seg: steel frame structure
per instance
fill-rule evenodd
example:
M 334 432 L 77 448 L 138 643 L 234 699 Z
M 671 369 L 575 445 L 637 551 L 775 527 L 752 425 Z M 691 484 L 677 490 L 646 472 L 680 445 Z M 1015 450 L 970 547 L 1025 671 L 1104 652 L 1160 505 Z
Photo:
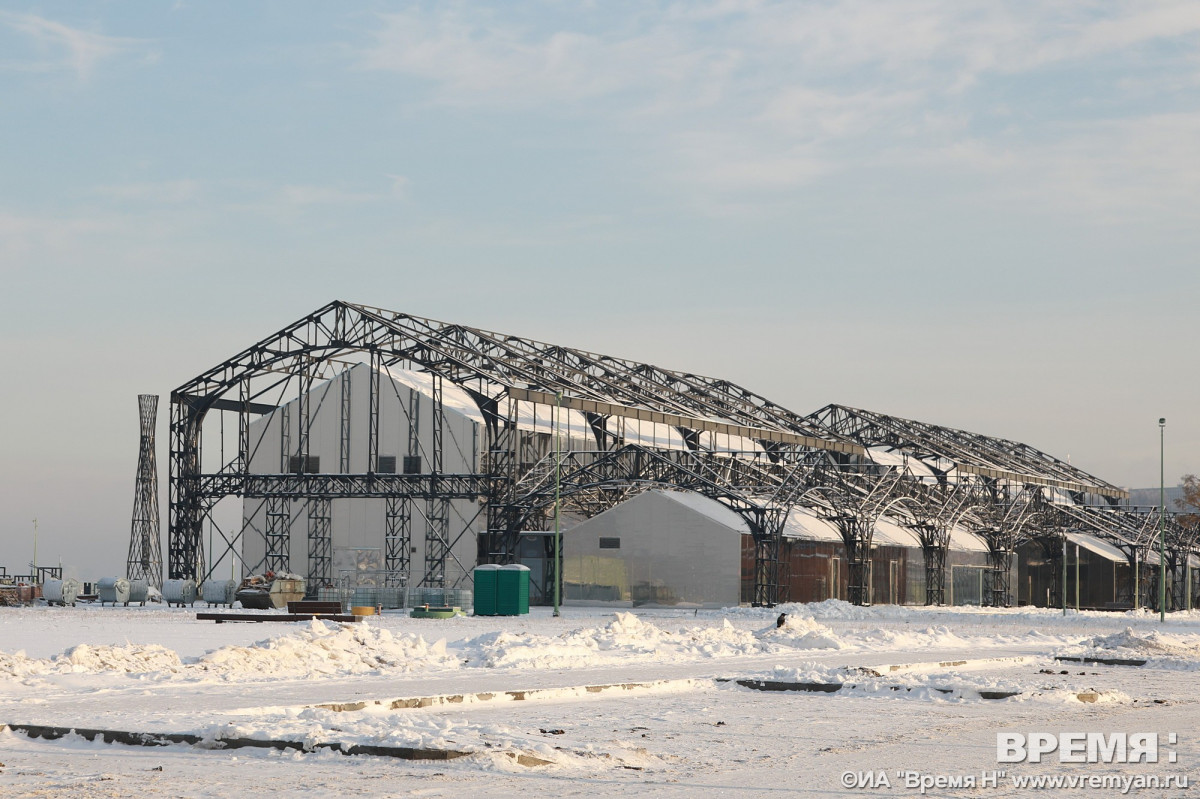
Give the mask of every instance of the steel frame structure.
M 1024 540 L 1058 530 L 1061 536 L 1061 518 L 1047 513 L 1051 491 L 1059 490 L 1082 508 L 1095 504 L 1111 508 L 1128 496 L 1126 491 L 1028 445 L 1004 439 L 840 405 L 831 404 L 805 418 L 820 429 L 860 444 L 865 454 L 859 465 L 869 473 L 875 451 L 882 450 L 904 460 L 910 479 L 896 482 L 896 493 L 911 498 L 895 503 L 901 519 L 921 537 L 927 576 L 927 591 L 944 596 L 944 562 L 950 526 L 960 522 L 986 540 L 989 548 L 985 601 L 992 605 L 1008 605 L 1012 599 L 1009 578 L 1016 548 Z M 932 485 L 943 487 L 941 491 L 930 491 Z
M 417 503 L 424 502 L 426 557 L 420 572 L 426 585 L 442 581 L 453 546 L 449 526 L 452 499 L 476 500 L 488 522 L 477 547 L 481 561 L 512 562 L 521 531 L 544 529 L 554 499 L 556 463 L 546 444 L 518 423 L 518 402 L 575 410 L 588 422 L 589 447 L 562 452 L 557 481 L 564 510 L 590 517 L 653 485 L 696 491 L 726 505 L 745 519 L 755 542 L 755 604 L 770 605 L 785 599 L 779 551 L 787 514 L 795 505 L 808 505 L 840 528 L 848 554 L 852 602 L 870 603 L 869 561 L 875 521 L 889 513 L 918 533 L 925 559 L 929 603 L 943 602 L 949 529 L 961 523 L 989 541 L 989 602 L 1008 604 L 1007 574 L 1019 541 L 1069 523 L 1045 511 L 1049 490 L 1067 492 L 1089 515 L 1088 496 L 1111 509 L 1124 491 L 1024 444 L 835 405 L 804 417 L 728 381 L 337 300 L 284 328 L 177 388 L 171 395 L 169 576 L 203 578 L 202 525 L 216 503 L 229 496 L 260 500 L 267 508 L 266 565 L 279 572 L 288 570 L 287 536 L 295 508 L 309 511 L 310 549 L 320 579 L 327 579 L 329 502 L 334 499 L 385 498 L 385 555 L 389 574 L 408 570 Z M 395 364 L 428 372 L 433 380 L 430 469 L 421 473 L 384 473 L 379 468 L 379 375 Z M 311 420 L 319 404 L 312 387 L 361 362 L 370 366 L 365 463 L 352 463 L 349 380 L 334 401 L 342 414 L 339 471 L 315 473 L 308 468 Z M 484 418 L 482 459 L 473 473 L 443 474 L 444 380 L 469 393 Z M 257 445 L 249 432 L 253 418 L 278 411 L 290 416 L 281 437 L 280 471 L 273 475 L 248 470 Z M 204 420 L 213 412 L 237 416 L 237 451 L 212 466 L 203 453 Z M 626 423 L 667 425 L 678 433 L 686 448 L 628 443 L 623 432 Z M 752 443 L 753 451 L 720 451 L 700 445 L 705 434 L 737 436 Z M 880 446 L 904 453 L 913 468 L 876 464 L 869 451 Z M 410 395 L 407 455 L 417 456 L 418 402 Z M 221 535 L 227 552 L 250 530 Z
M 338 301 L 327 305 L 177 388 L 171 396 L 169 571 L 172 577 L 204 577 L 202 523 L 222 497 L 263 498 L 268 504 L 267 567 L 287 571 L 285 540 L 294 502 L 368 496 L 430 502 L 426 533 L 433 543 L 446 544 L 444 504 L 454 497 L 485 500 L 489 526 L 482 549 L 487 560 L 512 560 L 527 500 L 514 493 L 529 461 L 522 458 L 529 443 L 516 424 L 514 399 L 533 402 L 528 393 L 564 394 L 566 405 L 587 404 L 599 452 L 620 445 L 605 421 L 616 412 L 634 420 L 685 425 L 692 442 L 703 429 L 736 434 L 758 441 L 772 463 L 785 465 L 809 459 L 814 448 L 856 453 L 854 445 L 811 429 L 801 417 L 733 383 L 535 341 Z M 414 476 L 378 473 L 378 373 L 391 364 L 410 364 L 464 389 L 478 402 L 486 421 L 486 458 L 479 472 L 467 475 L 442 475 L 436 446 L 431 473 Z M 311 406 L 307 400 L 295 404 L 299 433 L 281 437 L 281 466 L 278 475 L 255 474 L 248 471 L 253 447 L 249 429 L 252 418 L 290 407 L 282 400 L 289 386 L 306 399 L 315 380 L 328 379 L 355 362 L 369 362 L 372 376 L 366 469 L 349 473 L 306 474 Z M 204 420 L 213 410 L 238 416 L 238 443 L 234 457 L 212 469 L 202 469 Z M 778 590 L 777 556 L 764 541 L 762 602 L 775 602 Z M 443 552 L 424 565 L 427 580 L 445 558 Z M 228 551 L 240 536 L 222 534 Z
M 156 458 L 155 433 L 159 395 L 138 395 L 140 430 L 139 456 L 135 485 L 135 493 L 126 573 L 131 580 L 145 580 L 148 585 L 161 589 L 163 580 L 163 567 L 161 551 L 161 534 L 159 510 L 158 475 Z

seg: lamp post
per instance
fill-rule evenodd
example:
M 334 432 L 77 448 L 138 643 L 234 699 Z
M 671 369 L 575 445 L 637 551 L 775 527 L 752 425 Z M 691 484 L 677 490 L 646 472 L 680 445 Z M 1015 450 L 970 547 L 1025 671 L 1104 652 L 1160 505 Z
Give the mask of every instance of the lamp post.
M 562 570 L 560 514 L 561 466 L 561 447 L 560 424 L 562 393 L 561 391 L 556 393 L 555 430 L 555 498 L 554 513 L 555 535 L 554 556 L 555 560 L 554 571 L 554 604 L 553 617 L 560 617 L 560 593 L 562 581 L 561 568 Z
M 1165 523 L 1165 418 L 1159 418 L 1160 434 L 1160 567 L 1159 584 L 1160 592 L 1160 623 L 1165 623 L 1166 593 Z
M 1075 549 L 1075 612 L 1079 613 L 1079 546 L 1076 542 Z
M 37 554 L 38 534 L 38 519 L 35 517 L 32 521 L 34 526 L 33 541 L 33 561 L 31 564 L 34 578 L 36 581 L 37 567 L 37 562 L 38 558 Z
M 1066 532 L 1064 529 L 1062 540 L 1062 552 L 1061 559 L 1062 563 L 1061 586 L 1061 603 L 1063 616 L 1067 616 L 1067 570 L 1068 566 L 1067 559 L 1067 541 Z
M 1140 601 L 1140 571 L 1141 565 L 1139 562 L 1138 550 L 1135 548 L 1133 552 L 1134 564 L 1134 572 L 1133 577 L 1134 583 L 1132 607 L 1133 610 L 1140 610 L 1141 606 Z

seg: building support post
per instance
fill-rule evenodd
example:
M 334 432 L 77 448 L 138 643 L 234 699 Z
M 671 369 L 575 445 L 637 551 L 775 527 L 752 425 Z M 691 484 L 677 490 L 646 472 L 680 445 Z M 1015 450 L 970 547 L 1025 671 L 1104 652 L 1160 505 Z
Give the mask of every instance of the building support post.
M 331 500 L 324 498 L 311 498 L 308 503 L 308 570 L 307 593 L 315 598 L 319 589 L 325 587 L 332 587 L 332 542 L 331 519 Z
M 446 570 L 449 553 L 449 522 L 450 500 L 439 498 L 431 498 L 427 500 L 425 570 L 422 584 L 431 587 L 444 587 L 446 583 Z M 433 436 L 431 458 L 431 472 L 435 479 L 443 473 L 445 418 L 443 402 L 443 384 L 441 375 L 434 373 L 432 381 L 432 401 L 433 409 L 432 430 Z

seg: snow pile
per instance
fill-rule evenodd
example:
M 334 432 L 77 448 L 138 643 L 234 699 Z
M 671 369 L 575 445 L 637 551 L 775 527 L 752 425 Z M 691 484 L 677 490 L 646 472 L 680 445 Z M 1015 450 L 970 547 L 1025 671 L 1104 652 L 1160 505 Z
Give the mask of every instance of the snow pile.
M 907 620 L 919 613 L 927 613 L 927 609 L 921 606 L 876 605 L 872 606 L 857 606 L 843 600 L 835 599 L 828 599 L 820 602 L 804 603 L 786 603 L 771 609 L 741 609 L 766 614 L 784 612 L 790 615 L 806 616 L 823 621 L 855 621 L 892 619 Z
M 585 666 L 605 661 L 597 653 L 598 647 L 592 642 L 533 634 L 502 631 L 479 636 L 465 642 L 463 655 L 466 662 L 473 667 L 498 668 L 518 665 L 535 668 L 567 668 Z
M 837 697 L 868 697 L 950 703 L 970 703 L 986 701 L 1039 701 L 1055 703 L 1079 702 L 1077 694 L 1083 689 L 1059 685 L 1023 684 L 1015 679 L 951 670 L 932 672 L 893 672 L 881 675 L 868 669 L 834 668 L 810 663 L 797 667 L 776 667 L 771 672 L 751 677 L 773 682 L 835 684 L 842 687 L 831 695 Z M 1097 695 L 1096 702 L 1129 702 L 1127 695 L 1117 692 L 1104 692 Z M 998 694 L 1014 694 L 1000 699 Z
M 122 672 L 129 674 L 176 673 L 182 670 L 183 664 L 176 652 L 157 644 L 116 646 L 81 644 L 70 649 L 53 659 L 57 671 L 67 670 L 73 673 Z
M 254 677 L 310 677 L 337 674 L 357 674 L 381 672 L 408 672 L 422 669 L 457 667 L 458 660 L 448 653 L 444 639 L 429 645 L 422 636 L 407 634 L 396 636 L 387 630 L 363 623 L 342 625 L 313 620 L 310 624 L 299 630 L 247 646 L 226 646 L 203 655 L 190 666 L 192 670 L 216 674 L 228 679 L 242 679 Z
M 23 651 L 12 654 L 0 653 L 0 676 L 30 678 L 56 674 L 129 674 L 161 679 L 203 679 L 215 676 L 232 681 L 271 679 L 282 676 L 303 678 L 345 674 L 390 673 L 458 666 L 458 659 L 448 653 L 444 640 L 430 645 L 419 635 L 398 635 L 363 623 L 342 625 L 313 620 L 308 626 L 246 646 L 225 646 L 197 658 L 181 659 L 175 651 L 156 644 L 131 644 L 122 646 L 81 644 L 49 659 L 30 659 Z
M 828 628 L 820 624 L 810 617 L 789 614 L 784 617 L 783 626 L 772 626 L 761 631 L 757 636 L 766 643 L 774 643 L 795 649 L 843 649 L 847 645 Z
M 207 739 L 224 738 L 243 738 L 300 741 L 309 749 L 320 743 L 340 742 L 348 744 L 447 749 L 462 751 L 481 747 L 484 737 L 496 744 L 507 743 L 517 735 L 516 731 L 504 725 L 468 722 L 458 717 L 377 709 L 364 710 L 348 714 L 315 708 L 305 708 L 263 713 L 248 718 L 210 725 L 195 731 Z
M 472 665 L 494 668 L 518 665 L 539 668 L 574 668 L 633 659 L 639 661 L 673 661 L 689 656 L 721 656 L 757 650 L 757 642 L 751 633 L 737 630 L 726 621 L 718 628 L 697 628 L 676 633 L 669 632 L 642 620 L 632 613 L 618 613 L 613 621 L 602 628 L 583 628 L 554 637 L 506 632 L 491 633 L 466 642 L 464 656 Z
M 1061 650 L 1057 653 L 1062 656 L 1144 660 L 1152 667 L 1188 670 L 1200 670 L 1200 636 L 1163 633 L 1155 629 L 1142 634 L 1129 627 L 1122 631 L 1104 636 L 1096 636 L 1085 640 L 1078 645 Z
M 0 652 L 0 677 L 20 678 L 42 673 L 40 666 L 44 661 L 27 657 L 25 651 L 21 650 L 11 654 Z
M 845 645 L 827 628 L 804 617 L 788 617 L 784 627 L 772 627 L 756 632 L 737 628 L 724 618 L 719 626 L 692 627 L 671 631 L 642 620 L 636 614 L 621 612 L 604 628 L 583 628 L 555 637 L 505 632 L 486 634 L 465 643 L 464 659 L 472 665 L 492 668 L 503 667 L 575 668 L 627 660 L 667 662 L 676 662 L 698 658 L 718 658 L 781 652 L 791 649 L 840 649 Z
M 12 654 L 0 653 L 0 676 L 23 678 L 37 677 L 53 674 L 78 674 L 112 672 L 142 675 L 146 674 L 167 675 L 180 672 L 184 666 L 176 652 L 156 644 L 144 645 L 133 644 L 122 646 L 81 644 L 51 658 L 28 658 L 23 650 Z
M 881 629 L 872 630 L 861 633 L 862 645 L 866 648 L 884 650 L 907 648 L 925 649 L 930 648 L 974 645 L 976 642 L 961 637 L 942 624 L 922 629 L 897 631 Z
M 602 748 L 593 743 L 576 740 L 570 735 L 554 735 L 537 728 L 522 729 L 501 723 L 469 720 L 465 716 L 390 710 L 382 706 L 372 706 L 367 709 L 346 713 L 317 708 L 274 709 L 242 719 L 205 725 L 194 732 L 211 741 L 221 738 L 238 738 L 297 741 L 310 750 L 321 744 L 339 743 L 344 747 L 359 745 L 447 750 L 476 754 L 485 764 L 508 770 L 526 770 L 511 757 L 516 754 L 529 755 L 557 768 L 595 768 L 595 758 L 607 759 L 606 766 L 625 765 L 641 767 L 662 762 L 644 750 L 615 741 Z
M 820 602 L 804 603 L 789 602 L 769 608 L 761 607 L 729 607 L 721 609 L 723 614 L 734 616 L 769 617 L 774 618 L 781 613 L 791 616 L 800 616 L 825 620 L 857 621 L 881 618 L 908 617 L 914 607 L 880 606 L 856 606 L 842 600 L 829 599 Z
M 1143 654 L 1158 655 L 1171 654 L 1200 653 L 1200 646 L 1194 643 L 1188 644 L 1179 636 L 1166 635 L 1155 630 L 1141 635 L 1128 626 L 1124 631 L 1106 636 L 1097 636 L 1086 642 L 1085 646 L 1099 650 L 1118 650 Z

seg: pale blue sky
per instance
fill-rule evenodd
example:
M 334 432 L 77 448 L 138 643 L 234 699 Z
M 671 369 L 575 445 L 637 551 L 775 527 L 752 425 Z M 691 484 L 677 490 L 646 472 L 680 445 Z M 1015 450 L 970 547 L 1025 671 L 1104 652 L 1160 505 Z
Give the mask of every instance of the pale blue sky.
M 43 560 L 62 558 L 116 574 L 125 558 L 137 444 L 136 393 L 162 393 L 335 297 L 727 377 L 803 413 L 835 401 L 1025 441 L 1123 486 L 1158 483 L 1158 416 L 1168 416 L 1167 480 L 1200 468 L 1193 347 L 1200 282 L 1200 4 L 1189 2 L 728 2 L 704 3 L 218 3 L 0 2 L 0 351 L 6 368 L 0 400 L 0 564 L 14 571 L 30 557 L 31 518 L 41 518 Z

